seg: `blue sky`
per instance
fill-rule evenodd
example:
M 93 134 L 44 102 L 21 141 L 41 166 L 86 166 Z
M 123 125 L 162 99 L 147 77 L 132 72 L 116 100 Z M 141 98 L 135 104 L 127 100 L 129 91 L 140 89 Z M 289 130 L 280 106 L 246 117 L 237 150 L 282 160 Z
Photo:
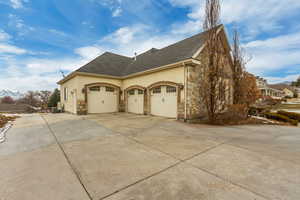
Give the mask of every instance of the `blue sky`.
M 56 82 L 62 77 L 58 71 L 62 70 L 67 73 L 81 66 L 105 51 L 109 51 L 133 57 L 134 52 L 140 53 L 153 47 L 160 48 L 200 32 L 202 25 L 204 0 L 54 0 L 0 0 L 0 89 L 8 89 L 20 91 L 50 89 L 57 87 Z M 279 1 L 275 0 L 222 0 L 222 22 L 225 26 L 230 39 L 232 30 L 235 26 L 240 32 L 243 45 L 251 59 L 246 68 L 251 72 L 266 77 L 271 83 L 295 80 L 300 74 L 300 1 L 294 0 Z

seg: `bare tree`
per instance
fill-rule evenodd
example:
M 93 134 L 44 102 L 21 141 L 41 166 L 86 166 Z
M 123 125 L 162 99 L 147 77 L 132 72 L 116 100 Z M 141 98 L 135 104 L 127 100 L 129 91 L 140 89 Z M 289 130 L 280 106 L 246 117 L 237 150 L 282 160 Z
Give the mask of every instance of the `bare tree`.
M 40 105 L 40 101 L 38 97 L 38 93 L 33 91 L 28 91 L 25 96 L 25 97 L 22 98 L 17 101 L 20 103 L 22 103 L 27 104 L 33 106 L 38 106 Z
M 228 98 L 227 98 L 229 87 L 227 86 L 231 83 L 228 82 L 229 78 L 227 73 L 226 73 L 224 60 L 225 56 L 225 51 L 221 39 L 219 35 L 220 21 L 220 4 L 219 0 L 206 0 L 205 17 L 203 28 L 206 32 L 206 44 L 203 55 L 204 60 L 203 64 L 203 68 L 202 79 L 200 83 L 200 91 L 201 101 L 205 103 L 205 105 L 210 123 L 216 123 L 218 114 L 225 110 L 226 106 L 228 103 Z
M 241 47 L 240 42 L 239 35 L 237 30 L 234 30 L 233 38 L 232 53 L 232 59 L 233 61 L 231 66 L 232 70 L 233 88 L 233 104 L 243 104 L 244 98 L 245 96 L 244 91 L 245 93 L 244 86 L 242 83 L 246 77 L 245 78 L 246 74 L 245 66 L 246 62 L 245 61 L 245 55 L 243 50 Z
M 51 91 L 43 90 L 44 91 L 39 91 L 37 94 L 41 102 L 42 106 L 47 107 L 51 94 Z
M 233 104 L 244 104 L 248 109 L 250 105 L 256 102 L 260 95 L 259 89 L 257 88 L 255 76 L 251 74 L 246 71 L 246 65 L 250 60 L 252 58 L 247 58 L 246 54 L 244 50 L 241 46 L 238 31 L 234 30 L 232 50 L 232 59 L 233 61 L 231 66 L 232 70 L 233 88 Z

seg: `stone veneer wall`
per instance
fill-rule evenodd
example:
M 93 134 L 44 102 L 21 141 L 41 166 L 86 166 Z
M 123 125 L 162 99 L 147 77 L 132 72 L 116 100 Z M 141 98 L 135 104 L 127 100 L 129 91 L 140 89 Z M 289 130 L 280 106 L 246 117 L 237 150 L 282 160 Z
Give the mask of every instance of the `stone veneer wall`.
M 200 96 L 200 92 L 201 72 L 201 65 L 196 65 L 198 66 L 187 66 L 187 86 L 186 84 L 187 90 L 187 120 L 200 118 L 206 116 L 205 106 L 202 102 L 201 104 Z
M 187 116 L 187 120 L 203 118 L 207 118 L 207 113 L 206 109 L 205 104 L 201 102 L 200 89 L 201 80 L 202 76 L 202 73 L 204 66 L 200 64 L 201 65 L 191 66 L 187 66 Z M 224 56 L 222 60 L 226 66 L 225 71 L 228 75 L 228 78 L 229 94 L 226 94 L 227 98 L 229 104 L 232 104 L 232 98 L 233 94 L 232 83 L 233 85 L 232 78 L 232 74 L 228 56 Z M 205 59 L 204 54 L 201 54 L 198 59 L 199 60 L 204 61 Z M 226 55 L 225 52 L 224 55 Z

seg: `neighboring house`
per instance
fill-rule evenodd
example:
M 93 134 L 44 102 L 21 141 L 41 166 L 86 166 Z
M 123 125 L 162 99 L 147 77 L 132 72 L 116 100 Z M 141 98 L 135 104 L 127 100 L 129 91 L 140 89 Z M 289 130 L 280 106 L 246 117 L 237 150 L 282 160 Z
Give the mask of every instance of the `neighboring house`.
M 282 99 L 285 95 L 283 91 L 272 86 L 273 85 L 268 85 L 267 80 L 266 80 L 261 77 L 257 76 L 256 79 L 258 89 L 261 91 L 261 94 L 263 98 L 266 97 L 270 97 L 274 99 Z
M 300 99 L 300 88 L 295 88 L 295 92 L 298 99 Z
M 284 97 L 288 97 L 293 98 L 295 93 L 295 89 L 291 86 L 286 84 L 273 84 L 268 86 L 271 87 L 271 88 L 279 90 L 283 92 Z
M 98 113 L 127 112 L 139 114 L 146 114 L 181 119 L 193 119 L 205 115 L 204 103 L 200 102 L 200 91 L 199 87 L 203 60 L 203 51 L 205 47 L 207 32 L 203 32 L 181 41 L 161 49 L 152 49 L 132 58 L 107 52 L 70 74 L 57 83 L 61 85 L 61 102 L 64 107 L 65 111 L 73 113 Z M 217 27 L 221 45 L 224 49 L 224 62 L 230 75 L 228 81 L 230 87 L 232 82 L 230 64 L 231 60 L 230 53 L 230 46 L 223 25 Z M 230 92 L 226 97 L 228 101 L 232 101 L 232 96 Z

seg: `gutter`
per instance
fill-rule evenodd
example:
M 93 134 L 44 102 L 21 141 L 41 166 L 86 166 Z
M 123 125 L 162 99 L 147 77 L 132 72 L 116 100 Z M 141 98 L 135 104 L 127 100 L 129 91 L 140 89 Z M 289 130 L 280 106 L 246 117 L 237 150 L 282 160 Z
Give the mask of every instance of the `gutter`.
M 135 73 L 129 75 L 123 76 L 113 76 L 101 74 L 97 74 L 84 72 L 76 72 L 78 71 L 73 72 L 65 77 L 65 78 L 56 83 L 60 85 L 71 79 L 77 75 L 88 76 L 95 77 L 108 78 L 113 79 L 122 80 L 135 77 L 138 76 L 152 73 L 168 69 L 175 68 L 179 66 L 183 63 L 184 64 L 196 65 L 199 64 L 199 61 L 195 59 L 191 58 L 188 59 L 174 63 L 165 65 L 160 67 L 158 67 L 144 71 Z

